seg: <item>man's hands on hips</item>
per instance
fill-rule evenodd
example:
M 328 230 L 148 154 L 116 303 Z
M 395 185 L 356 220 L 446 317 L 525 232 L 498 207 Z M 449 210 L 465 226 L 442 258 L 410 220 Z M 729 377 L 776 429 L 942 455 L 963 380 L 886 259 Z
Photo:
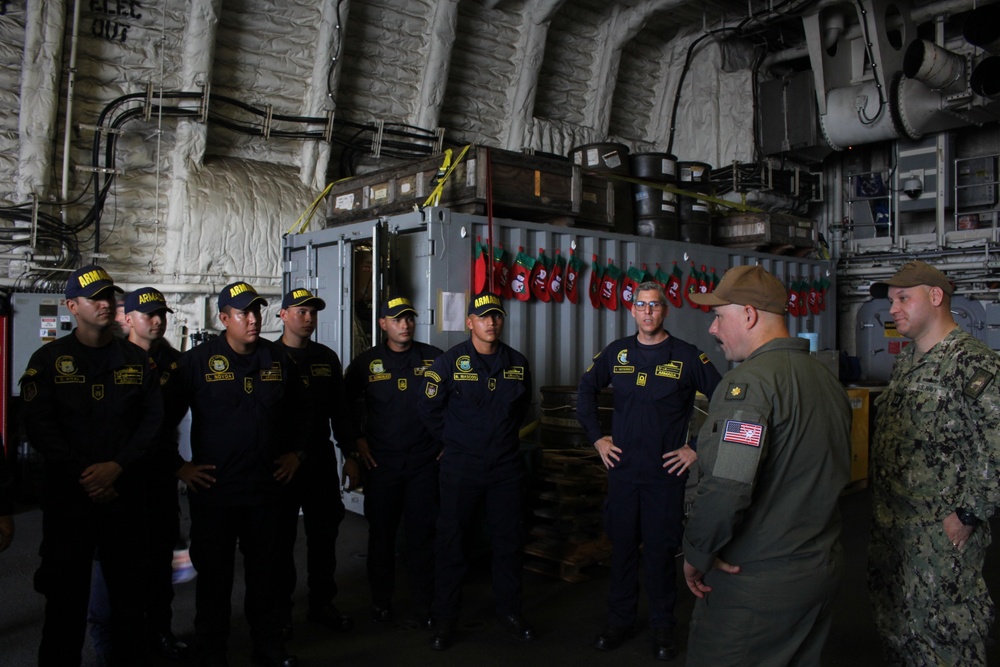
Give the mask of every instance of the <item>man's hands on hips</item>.
M 686 443 L 676 450 L 667 453 L 662 456 L 664 461 L 663 468 L 669 467 L 668 472 L 680 476 L 697 461 L 698 457 L 697 453 Z
M 594 443 L 594 445 L 601 457 L 607 469 L 614 468 L 614 462 L 621 460 L 619 456 L 622 450 L 614 445 L 613 441 L 611 436 L 604 436 Z

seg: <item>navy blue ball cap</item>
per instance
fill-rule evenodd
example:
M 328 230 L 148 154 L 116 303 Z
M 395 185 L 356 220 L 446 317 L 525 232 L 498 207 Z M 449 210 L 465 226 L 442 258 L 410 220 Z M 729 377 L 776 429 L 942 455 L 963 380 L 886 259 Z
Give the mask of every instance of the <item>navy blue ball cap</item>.
M 245 310 L 255 303 L 259 302 L 261 306 L 267 306 L 267 301 L 257 293 L 254 287 L 243 281 L 239 281 L 227 285 L 220 293 L 218 299 L 218 307 L 221 312 L 228 306 L 237 310 Z
M 109 274 L 101 267 L 97 265 L 87 265 L 73 272 L 67 281 L 65 292 L 65 298 L 72 299 L 81 297 L 93 299 L 111 290 L 113 295 L 125 292 L 121 288 L 117 287 Z
M 281 305 L 282 310 L 292 307 L 309 304 L 314 307 L 319 311 L 325 309 L 326 305 L 324 300 L 312 294 L 308 289 L 302 288 L 296 288 L 286 293 L 283 298 Z
M 405 297 L 397 296 L 389 299 L 382 304 L 380 311 L 380 317 L 394 319 L 399 317 L 404 314 L 409 313 L 415 316 L 418 314 L 411 301 Z
M 469 303 L 467 314 L 470 315 L 483 316 L 491 312 L 497 312 L 505 317 L 506 313 L 501 298 L 491 292 L 484 292 L 474 296 Z
M 148 314 L 163 310 L 170 313 L 175 312 L 168 307 L 164 296 L 160 291 L 152 287 L 147 286 L 137 289 L 125 295 L 124 302 L 124 312 L 127 313 L 137 311 Z

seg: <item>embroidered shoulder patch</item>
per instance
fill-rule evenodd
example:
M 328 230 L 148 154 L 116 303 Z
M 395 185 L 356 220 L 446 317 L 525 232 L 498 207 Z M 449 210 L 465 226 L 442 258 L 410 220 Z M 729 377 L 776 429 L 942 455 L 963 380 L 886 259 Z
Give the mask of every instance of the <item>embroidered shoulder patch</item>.
M 763 427 L 761 424 L 732 420 L 727 420 L 722 440 L 727 442 L 759 447 L 761 443 L 763 432 Z
M 971 379 L 963 389 L 963 394 L 974 400 L 978 398 L 994 379 L 994 375 L 981 369 L 976 371 Z

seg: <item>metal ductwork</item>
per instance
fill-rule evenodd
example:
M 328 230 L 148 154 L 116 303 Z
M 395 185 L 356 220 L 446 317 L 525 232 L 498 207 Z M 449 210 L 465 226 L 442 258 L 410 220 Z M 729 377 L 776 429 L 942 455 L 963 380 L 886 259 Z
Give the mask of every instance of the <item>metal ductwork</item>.
M 928 134 L 945 131 L 968 125 L 969 121 L 946 111 L 945 97 L 940 91 L 932 89 L 920 81 L 898 74 L 892 85 L 892 112 L 897 121 L 898 125 L 909 139 L 917 140 Z
M 970 78 L 970 86 L 976 94 L 989 99 L 996 99 L 1000 93 L 1000 56 L 990 56 L 978 64 L 974 69 Z
M 826 113 L 820 115 L 820 125 L 823 135 L 830 147 L 836 150 L 843 150 L 849 146 L 899 138 L 903 135 L 902 128 L 898 126 L 895 114 L 890 112 L 891 97 L 886 97 L 875 82 L 871 81 L 830 90 L 826 97 Z
M 939 90 L 946 93 L 958 93 L 966 90 L 966 58 L 923 39 L 916 39 L 910 43 L 905 53 L 903 61 L 903 75 L 909 79 L 915 79 L 933 90 Z
M 1000 3 L 973 10 L 964 26 L 964 35 L 969 42 L 998 55 L 986 57 L 973 68 L 974 55 L 956 53 L 923 38 L 910 39 L 904 51 L 898 38 L 916 35 L 913 16 L 919 10 L 890 0 L 861 0 L 859 7 L 860 36 L 854 37 L 854 26 L 843 29 L 837 24 L 831 25 L 832 14 L 818 12 L 803 18 L 808 48 L 816 81 L 820 126 L 824 137 L 832 149 L 841 150 L 853 145 L 905 138 L 917 140 L 926 135 L 994 121 L 1000 118 Z M 835 48 L 830 48 L 827 41 L 836 35 L 840 38 Z
M 963 29 L 963 35 L 968 42 L 995 55 L 1000 55 L 1000 4 L 992 4 L 974 9 L 964 22 Z

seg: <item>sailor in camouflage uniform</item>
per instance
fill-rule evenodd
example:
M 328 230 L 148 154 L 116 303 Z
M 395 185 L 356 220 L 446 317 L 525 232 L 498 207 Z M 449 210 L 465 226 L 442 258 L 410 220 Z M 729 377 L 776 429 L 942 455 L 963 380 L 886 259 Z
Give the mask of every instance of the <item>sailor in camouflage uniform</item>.
M 918 260 L 904 265 L 889 281 L 873 283 L 870 290 L 875 298 L 889 298 L 897 331 L 913 341 L 897 357 L 888 389 L 876 401 L 878 415 L 871 453 L 871 477 L 874 517 L 869 553 L 869 587 L 876 624 L 889 665 L 986 665 L 985 641 L 993 620 L 994 608 L 982 575 L 985 554 L 990 538 L 988 519 L 1000 498 L 1000 478 L 995 474 L 1000 443 L 1000 393 L 996 377 L 1000 371 L 1000 356 L 958 327 L 950 311 L 950 297 L 955 288 L 940 271 Z

